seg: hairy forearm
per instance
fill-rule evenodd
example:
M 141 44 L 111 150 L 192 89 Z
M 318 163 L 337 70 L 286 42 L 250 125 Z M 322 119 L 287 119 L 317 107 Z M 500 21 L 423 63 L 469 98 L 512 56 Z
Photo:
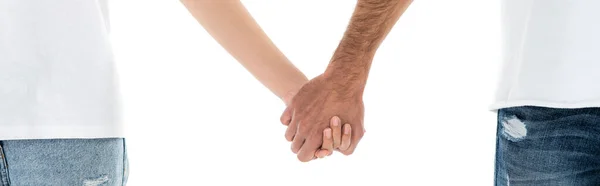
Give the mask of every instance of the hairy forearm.
M 257 79 L 279 97 L 283 99 L 289 92 L 297 89 L 303 85 L 307 80 L 306 76 L 299 71 L 272 42 L 248 12 L 239 0 L 180 0 L 194 17 L 221 46 L 222 46 Z
M 341 87 L 354 88 L 361 91 L 364 89 L 372 61 L 377 49 L 402 14 L 413 0 L 358 0 L 355 10 L 345 33 L 333 56 L 329 65 L 325 73 L 326 76 L 334 78 L 341 83 Z

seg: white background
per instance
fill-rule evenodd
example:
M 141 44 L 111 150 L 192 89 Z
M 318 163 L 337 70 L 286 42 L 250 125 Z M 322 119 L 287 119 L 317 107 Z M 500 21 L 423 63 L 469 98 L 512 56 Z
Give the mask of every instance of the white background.
M 118 64 L 128 136 L 127 143 L 131 167 L 128 186 L 164 185 L 484 185 L 493 185 L 493 176 L 496 122 L 494 113 L 487 109 L 492 102 L 500 64 L 500 9 L 498 1 L 466 0 L 417 0 L 410 6 L 379 49 L 373 64 L 364 98 L 366 107 L 365 124 L 367 132 L 354 155 L 346 156 L 337 153 L 327 158 L 307 163 L 298 162 L 284 136 L 285 127 L 278 122 L 285 105 L 257 81 L 209 36 L 178 1 L 114 0 L 111 4 L 112 39 Z M 275 43 L 309 78 L 323 72 L 344 31 L 356 2 L 348 0 L 245 0 L 244 4 Z

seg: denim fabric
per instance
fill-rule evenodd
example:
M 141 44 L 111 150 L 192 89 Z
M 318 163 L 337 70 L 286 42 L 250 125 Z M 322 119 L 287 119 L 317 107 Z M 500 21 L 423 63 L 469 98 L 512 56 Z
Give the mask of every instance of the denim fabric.
M 55 139 L 33 140 L 11 140 L 1 141 L 1 147 L 2 162 L 0 162 L 0 185 L 5 186 L 120 186 L 126 184 L 128 172 L 127 157 L 125 147 L 125 142 L 123 138 L 104 138 L 102 139 Z
M 526 106 L 501 109 L 498 112 L 498 125 L 496 155 L 495 185 L 500 186 L 600 186 L 600 108 L 561 109 Z

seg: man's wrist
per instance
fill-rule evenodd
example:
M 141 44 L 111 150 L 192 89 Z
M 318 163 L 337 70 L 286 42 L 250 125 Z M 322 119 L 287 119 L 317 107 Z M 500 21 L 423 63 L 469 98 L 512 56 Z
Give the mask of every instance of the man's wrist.
M 341 68 L 329 67 L 328 68 L 323 75 L 325 79 L 331 83 L 332 87 L 331 87 L 333 91 L 342 94 L 350 96 L 362 95 L 366 84 L 366 78 L 367 80 L 366 72 L 363 72 L 347 70 Z
M 365 86 L 366 82 L 370 68 L 371 58 L 359 57 L 338 57 L 334 56 L 324 73 L 325 78 L 334 80 L 336 82 L 342 83 L 347 85 L 358 86 Z

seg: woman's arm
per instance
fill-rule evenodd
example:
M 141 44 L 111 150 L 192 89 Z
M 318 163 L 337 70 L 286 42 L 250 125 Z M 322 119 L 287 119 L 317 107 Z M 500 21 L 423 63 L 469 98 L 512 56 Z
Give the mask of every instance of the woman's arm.
M 288 105 L 295 94 L 308 80 L 305 75 L 296 68 L 272 42 L 248 12 L 239 0 L 180 0 L 184 5 L 195 18 L 208 32 L 222 46 L 257 79 L 268 88 Z M 344 134 L 332 132 L 333 131 L 341 131 L 341 123 L 334 125 L 333 119 L 331 128 L 324 130 L 323 133 L 325 137 L 323 140 L 324 147 L 316 152 L 314 156 L 321 158 L 331 155 L 334 149 L 344 148 L 344 144 L 350 144 L 350 132 Z M 348 131 L 351 131 L 350 127 L 347 123 Z
M 195 18 L 208 32 L 214 38 L 240 63 L 257 79 L 287 104 L 293 95 L 302 85 L 308 81 L 305 75 L 297 69 L 273 43 L 251 16 L 239 0 L 180 0 L 184 5 Z

